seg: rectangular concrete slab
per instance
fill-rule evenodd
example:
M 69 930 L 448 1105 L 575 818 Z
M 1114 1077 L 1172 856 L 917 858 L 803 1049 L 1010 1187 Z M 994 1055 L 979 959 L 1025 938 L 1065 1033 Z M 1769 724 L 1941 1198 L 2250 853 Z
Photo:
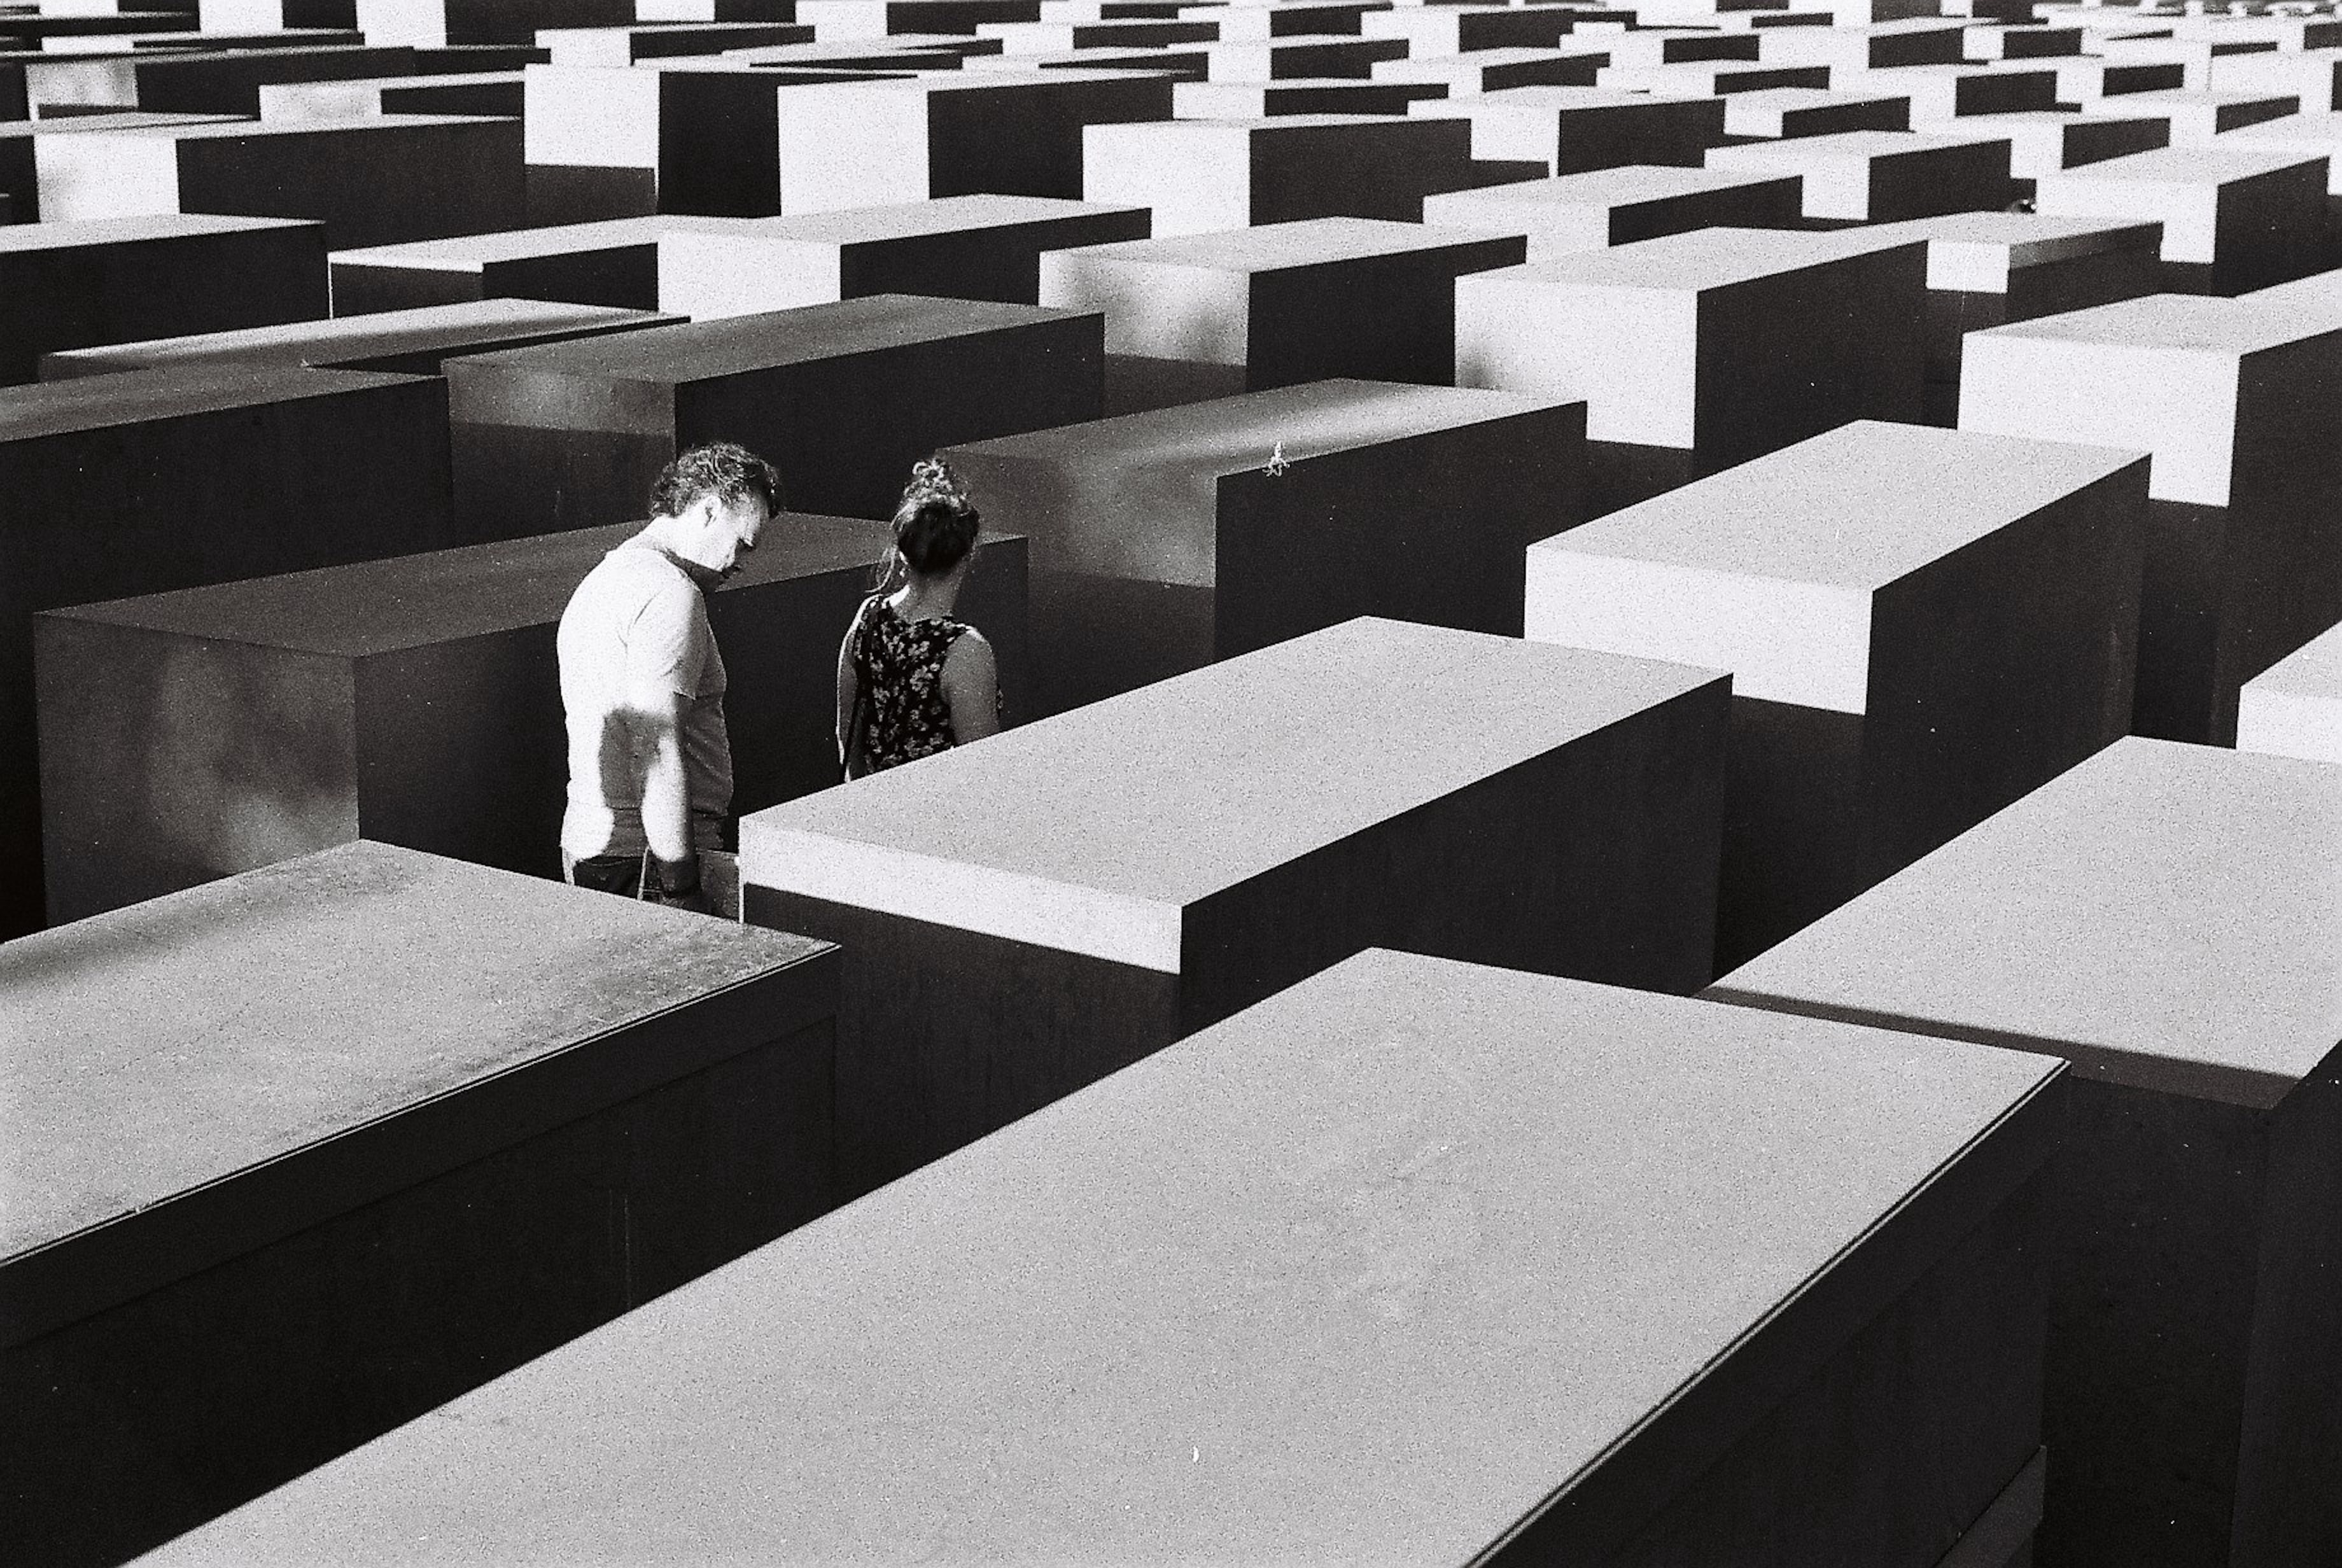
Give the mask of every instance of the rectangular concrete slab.
M 265 84 L 259 90 L 259 116 L 265 121 L 336 120 L 357 115 L 390 114 L 428 114 L 518 117 L 524 113 L 524 73 L 518 70 L 504 72 L 470 71 L 421 75 L 378 77 L 330 82 Z
M 606 220 L 335 251 L 330 258 L 335 313 L 346 315 L 498 298 L 519 298 L 652 311 L 657 306 L 659 239 L 673 234 L 753 234 L 767 220 L 689 215 L 666 215 Z
M 1222 231 L 1316 217 L 1346 216 L 1417 222 L 1426 195 L 1470 184 L 1471 135 L 1465 126 L 1446 121 L 1369 115 L 1296 115 L 1233 121 L 1174 121 L 1095 126 L 1086 134 L 1085 199 L 1149 206 L 1156 236 Z
M 1725 129 L 1732 136 L 1774 138 L 1830 135 L 1857 130 L 1901 131 L 1909 129 L 1910 105 L 1908 97 L 1892 94 L 1841 93 L 1824 88 L 1787 87 L 1732 95 L 1726 104 Z
M 2048 214 L 2158 221 L 2163 225 L 2167 288 L 2230 295 L 2316 272 L 2324 251 L 2327 173 L 2323 156 L 2278 147 L 2258 148 L 2225 140 L 2216 147 L 2169 147 L 2107 160 L 2040 177 L 2037 186 L 2037 209 Z
M 974 73 L 858 84 L 813 85 L 789 90 L 777 100 L 782 212 L 811 212 L 972 194 L 1019 195 L 1152 205 L 1090 185 L 1086 170 L 1090 127 L 1170 117 L 1173 81 L 1156 73 L 1037 69 L 1030 74 Z
M 513 120 L 468 116 L 401 115 L 327 121 L 195 125 L 35 138 L 43 212 L 55 219 L 95 219 L 176 213 L 207 213 L 320 220 L 335 246 L 385 244 L 515 226 L 523 216 L 520 125 Z
M 1375 62 L 1373 79 L 1443 85 L 1451 97 L 1531 85 L 1592 85 L 1597 70 L 1608 62 L 1607 49 L 1589 42 L 1549 50 L 1503 49 L 1476 51 L 1465 55 Z
M 741 868 L 748 918 L 817 934 L 852 932 L 862 961 L 848 988 L 839 1082 L 843 1155 L 856 1190 L 899 1174 L 1372 944 L 1396 942 L 1446 955 L 1676 991 L 1696 988 L 1708 960 L 1726 686 L 1713 673 L 1396 621 L 1353 620 L 744 819 Z M 962 998 L 950 1009 L 921 1004 L 939 985 Z
M 533 44 L 535 32 L 541 27 L 616 25 L 633 20 L 631 0 L 527 0 L 522 5 L 507 0 L 357 0 L 359 24 L 370 39 L 409 44 L 417 47 L 499 44 Z
M 321 1553 L 355 1563 L 657 1553 L 689 1520 L 696 1551 L 843 1560 L 890 1555 L 906 1532 L 954 1560 L 1407 1563 L 1740 1555 L 1754 1542 L 1798 1561 L 1843 1527 L 1927 1561 L 2030 1451 L 2041 1287 L 2020 1256 L 2055 1092 L 2039 1066 L 1982 1049 L 1957 1063 L 1876 1034 L 1778 1018 L 1752 1028 L 1725 1009 L 1396 954 L 1364 954 L 584 1341 L 174 1546 L 164 1563 L 292 1562 Z M 1938 1347 L 1917 1382 L 1891 1393 L 1861 1368 L 1867 1346 L 1900 1333 Z M 927 1479 L 872 1508 L 874 1479 L 901 1463 Z M 997 1488 L 996 1506 L 963 1510 L 951 1502 Z M 1791 1515 L 1779 1497 L 1828 1499 Z
M 2297 114 L 2303 106 L 2300 95 L 2249 90 L 2180 89 L 2123 95 L 2109 111 L 2126 115 L 2146 114 L 2165 119 L 2171 128 L 2171 145 L 2205 147 L 2222 133 Z M 2081 110 L 2086 115 L 2107 105 L 2104 99 Z
M 2220 744 L 2233 737 L 2238 685 L 2342 617 L 2342 441 L 2337 411 L 2322 391 L 2342 375 L 2342 316 L 2278 303 L 2160 295 L 1972 334 L 1965 341 L 1959 416 L 1962 428 L 2141 447 L 2152 452 L 2150 530 L 2143 603 L 2137 733 Z
M 2336 1269 L 2342 1034 L 2341 771 L 2322 764 L 2135 738 L 2118 743 L 1717 984 L 1716 998 L 2063 1056 L 2076 1072 L 2064 1157 L 2052 1193 L 2053 1299 L 2045 1418 L 2052 1454 L 2041 1548 L 2070 1560 L 2308 1563 L 2342 1549 L 2342 1511 L 2323 1478 L 2341 1458 L 2328 1413 L 2342 1396 L 2342 1334 L 2328 1293 L 2310 1283 Z
M 13 121 L 0 116 L 0 195 L 9 198 L 13 222 L 28 223 L 39 220 L 37 166 L 35 155 L 35 137 L 155 125 L 221 122 L 232 117 L 222 115 L 156 115 L 128 112 L 97 112 L 32 120 L 19 116 Z
M 776 218 L 753 231 L 674 233 L 661 238 L 659 265 L 661 308 L 697 319 L 789 308 L 876 294 L 906 294 L 1036 304 L 1043 255 L 1070 247 L 1145 239 L 1151 231 L 1147 209 L 1034 196 L 973 195 Z
M 1722 465 L 1757 455 L 1857 417 L 1915 418 L 1919 411 L 1925 254 L 1917 243 L 1881 245 L 1862 236 L 1715 227 L 1476 275 L 1457 284 L 1456 383 L 1537 395 L 1586 397 L 1589 439 L 1695 451 Z
M 1336 377 L 1446 384 L 1453 376 L 1455 283 L 1463 275 L 1520 264 L 1527 246 L 1518 235 L 1375 220 L 1340 217 L 1055 251 L 1041 259 L 1040 300 L 1051 306 L 1104 311 L 1107 355 L 1106 408 L 1119 413 Z
M 1712 149 L 1705 156 L 1707 167 L 1734 171 L 1796 173 L 1803 182 L 1803 214 L 1807 219 L 1836 223 L 1881 223 L 1947 213 L 1999 209 L 2012 199 L 2009 142 L 1988 135 L 1972 135 L 1947 128 L 1925 135 L 1870 130 L 1791 138 Z
M 1729 966 L 1787 935 L 2125 734 L 2130 721 L 2146 502 L 2144 454 L 1861 421 L 1538 543 L 1527 552 L 1526 634 L 1539 640 L 1732 671 L 1735 735 L 1720 894 L 1719 954 Z
M 1927 423 L 1957 424 L 1962 347 L 1967 333 L 2147 295 L 2158 287 L 2160 229 L 2157 224 L 2001 212 L 1954 214 L 1872 228 L 1926 239 L 1928 248 Z
M 987 520 L 1031 538 L 1036 711 L 1054 714 L 1366 613 L 1512 635 L 1519 632 L 1519 550 L 1546 529 L 1583 515 L 1582 406 L 1490 393 L 1363 381 L 1325 381 L 1142 413 L 952 449 Z
M 1801 181 L 1794 175 L 1645 165 L 1627 166 L 1438 195 L 1425 203 L 1425 222 L 1460 228 L 1526 235 L 1530 262 L 1713 226 L 1792 228 L 1800 226 Z
M 1632 165 L 1699 166 L 1706 150 L 1725 141 L 1723 103 L 1704 97 L 1677 100 L 1605 87 L 1528 86 L 1487 92 L 1477 96 L 1414 105 L 1409 113 L 1416 117 L 1465 119 L 1471 126 L 1471 156 L 1486 160 L 1526 160 L 1543 163 L 1548 175 L 1558 175 Z
M 821 1212 L 830 1201 L 828 1087 L 837 958 L 818 944 L 379 845 L 352 845 L 0 947 L 11 1111 L 0 1262 L 7 1309 L 0 1351 L 0 1444 L 15 1487 L 11 1534 L 45 1562 L 114 1562 L 196 1524 Z
M 2237 744 L 2240 751 L 2298 757 L 2342 765 L 2342 625 L 2309 641 L 2244 684 L 2241 690 Z
M 638 515 L 658 470 L 678 452 L 706 440 L 734 439 L 762 454 L 779 469 L 787 506 L 846 516 L 889 517 L 914 463 L 944 446 L 1097 417 L 1102 390 L 1103 319 L 1098 314 L 885 294 L 826 305 L 453 360 L 447 365 L 458 514 L 515 534 L 591 526 Z
M 361 836 L 545 877 L 561 875 L 557 845 L 568 757 L 555 680 L 555 626 L 579 578 L 639 526 L 633 523 L 81 607 L 37 618 L 35 634 L 42 721 L 46 883 L 51 922 L 73 919 Z M 708 607 L 728 671 L 735 814 L 795 798 L 836 783 L 834 679 L 836 646 L 892 537 L 881 524 L 783 514 Z M 1026 712 L 1024 543 L 996 534 L 983 544 L 957 611 L 993 642 L 1007 719 Z
M 0 543 L 0 851 L 10 869 L 0 928 L 13 935 L 41 924 L 31 617 L 36 610 L 455 544 L 459 539 L 448 516 L 445 387 L 435 380 L 359 373 L 235 365 L 218 369 L 155 370 L 0 392 L 0 493 L 9 496 Z M 104 548 L 90 544 L 91 518 L 104 519 Z
M 495 299 L 216 333 L 201 334 L 45 355 L 40 366 L 44 380 L 61 380 L 143 368 L 247 364 L 379 371 L 418 375 L 436 375 L 447 357 L 675 324 L 676 318 L 650 313 L 522 300 Z
M 2170 120 L 2150 114 L 2128 114 L 2118 98 L 2096 107 L 2092 113 L 2036 112 L 1962 116 L 1956 124 L 1964 132 L 2007 137 L 2011 146 L 2011 173 L 2028 192 L 2034 181 L 2060 171 L 2170 145 Z
M 314 319 L 326 314 L 324 233 L 318 223 L 176 215 L 73 223 L 25 223 L 0 225 L 0 385 L 32 381 L 41 355 L 60 349 Z

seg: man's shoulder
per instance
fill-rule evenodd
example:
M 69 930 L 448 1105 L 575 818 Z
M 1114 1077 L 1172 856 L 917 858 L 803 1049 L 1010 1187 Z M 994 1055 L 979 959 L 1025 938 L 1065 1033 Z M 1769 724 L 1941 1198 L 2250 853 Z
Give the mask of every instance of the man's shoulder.
M 586 574 L 570 597 L 568 613 L 582 613 L 589 607 L 608 612 L 633 614 L 655 605 L 686 614 L 698 606 L 699 592 L 687 574 L 662 552 L 629 542 L 606 553 Z

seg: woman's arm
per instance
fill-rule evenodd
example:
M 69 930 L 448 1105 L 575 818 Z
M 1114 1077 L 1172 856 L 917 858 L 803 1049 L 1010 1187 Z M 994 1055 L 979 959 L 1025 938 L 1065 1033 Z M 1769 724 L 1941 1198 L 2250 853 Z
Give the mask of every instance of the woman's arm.
M 996 664 L 993 648 L 982 634 L 971 628 L 954 641 L 946 655 L 941 674 L 941 685 L 950 711 L 956 744 L 966 744 L 995 734 L 999 730 Z
M 836 681 L 835 734 L 842 768 L 850 765 L 851 760 L 846 754 L 855 709 L 858 699 L 858 677 L 855 657 L 856 645 L 862 625 L 862 616 L 858 613 L 848 629 L 839 651 Z

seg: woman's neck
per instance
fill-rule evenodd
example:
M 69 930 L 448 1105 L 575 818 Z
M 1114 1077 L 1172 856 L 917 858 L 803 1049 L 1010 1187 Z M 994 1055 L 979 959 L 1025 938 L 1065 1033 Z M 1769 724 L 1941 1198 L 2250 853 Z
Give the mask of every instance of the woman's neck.
M 887 602 L 897 616 L 906 621 L 944 618 L 949 615 L 954 606 L 960 585 L 960 574 L 956 572 L 934 578 L 913 575 Z

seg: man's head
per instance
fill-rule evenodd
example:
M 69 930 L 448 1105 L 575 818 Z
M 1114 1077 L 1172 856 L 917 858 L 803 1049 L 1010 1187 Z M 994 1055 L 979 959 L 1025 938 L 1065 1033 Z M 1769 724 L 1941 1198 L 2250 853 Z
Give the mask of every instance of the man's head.
M 754 549 L 763 527 L 780 505 L 778 476 L 769 464 L 737 444 L 720 442 L 696 447 L 680 454 L 662 470 L 651 491 L 650 510 L 674 552 L 688 563 L 721 578 L 736 570 L 739 555 Z

